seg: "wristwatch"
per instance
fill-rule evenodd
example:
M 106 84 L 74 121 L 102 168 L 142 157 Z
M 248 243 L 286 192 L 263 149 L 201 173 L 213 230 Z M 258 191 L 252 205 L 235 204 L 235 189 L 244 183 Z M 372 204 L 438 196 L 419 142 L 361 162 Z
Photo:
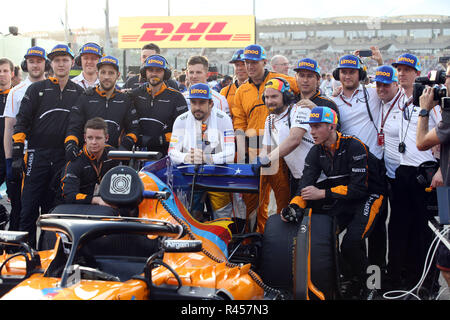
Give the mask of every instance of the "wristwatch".
M 429 110 L 425 109 L 421 109 L 419 113 L 419 116 L 422 117 L 428 117 L 429 115 Z

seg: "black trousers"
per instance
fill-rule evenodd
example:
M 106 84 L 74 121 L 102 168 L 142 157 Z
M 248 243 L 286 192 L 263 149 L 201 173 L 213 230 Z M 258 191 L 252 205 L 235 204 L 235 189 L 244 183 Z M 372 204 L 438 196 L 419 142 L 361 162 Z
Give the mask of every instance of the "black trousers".
M 61 171 L 65 164 L 65 153 L 63 149 L 36 149 L 32 150 L 28 150 L 26 157 L 26 167 L 24 177 L 21 202 L 22 206 L 20 216 L 19 230 L 29 232 L 29 242 L 31 246 L 36 247 L 36 221 L 41 213 L 48 213 L 55 203 L 56 195 L 60 193 L 60 187 Z
M 432 232 L 428 226 L 429 215 L 427 211 L 426 203 L 427 195 L 423 186 L 418 183 L 416 177 L 417 167 L 401 165 L 396 171 L 396 177 L 395 181 L 391 181 L 393 210 L 390 217 L 388 229 L 389 241 L 388 266 L 387 270 L 392 285 L 403 285 L 411 289 L 420 279 L 422 273 L 427 252 L 432 242 Z M 429 277 L 425 282 L 425 286 L 431 285 Z

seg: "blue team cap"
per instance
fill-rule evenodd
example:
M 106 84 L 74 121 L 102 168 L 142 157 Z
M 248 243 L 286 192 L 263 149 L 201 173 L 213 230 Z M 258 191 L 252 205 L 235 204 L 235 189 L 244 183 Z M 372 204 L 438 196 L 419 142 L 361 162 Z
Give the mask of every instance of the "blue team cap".
M 45 50 L 43 48 L 36 46 L 33 47 L 29 48 L 24 56 L 25 59 L 29 57 L 35 56 L 36 57 L 40 57 L 44 59 L 47 59 L 47 56 Z
M 267 59 L 266 52 L 264 48 L 262 46 L 258 45 L 250 45 L 244 48 L 243 59 L 246 60 L 251 60 L 258 61 Z
M 100 57 L 102 57 L 102 48 L 98 45 L 95 43 L 85 43 L 80 49 L 80 50 L 79 54 L 82 55 L 87 53 L 91 53 L 96 55 Z
M 338 119 L 337 115 L 335 111 L 328 107 L 321 106 L 317 106 L 312 109 L 310 115 L 309 120 L 303 123 L 311 124 L 314 123 L 323 123 L 336 124 L 338 123 Z
M 71 56 L 72 60 L 74 58 L 74 54 L 70 47 L 64 44 L 59 44 L 55 46 L 47 56 L 51 61 L 55 56 L 60 55 L 67 55 Z
M 118 59 L 112 56 L 105 56 L 101 58 L 97 64 L 97 69 L 101 69 L 99 68 L 103 65 L 111 65 L 116 68 L 117 71 L 119 71 L 119 63 Z
M 388 84 L 395 82 L 398 82 L 398 73 L 396 69 L 395 70 L 392 66 L 384 65 L 386 66 L 381 66 L 376 69 L 374 81 L 383 83 Z
M 398 65 L 405 65 L 413 68 L 418 71 L 421 71 L 421 65 L 419 59 L 414 55 L 407 53 L 399 56 L 396 62 L 391 65 L 395 67 L 396 69 Z
M 339 60 L 338 69 L 346 68 L 355 69 L 361 69 L 360 60 L 357 56 L 353 55 L 343 55 Z
M 165 69 L 167 69 L 167 62 L 165 58 L 163 56 L 159 55 L 153 55 L 146 58 L 143 68 L 154 67 Z
M 230 61 L 228 62 L 230 63 L 234 63 L 238 61 L 244 61 L 243 57 L 244 51 L 243 49 L 238 49 L 233 55 Z
M 202 83 L 197 83 L 199 84 L 192 85 L 189 90 L 189 99 L 212 99 L 212 95 L 210 87 L 206 84 Z
M 293 70 L 296 72 L 298 72 L 300 70 L 307 70 L 312 71 L 316 73 L 320 76 L 320 68 L 317 61 L 312 59 L 306 58 L 298 61 L 296 66 Z

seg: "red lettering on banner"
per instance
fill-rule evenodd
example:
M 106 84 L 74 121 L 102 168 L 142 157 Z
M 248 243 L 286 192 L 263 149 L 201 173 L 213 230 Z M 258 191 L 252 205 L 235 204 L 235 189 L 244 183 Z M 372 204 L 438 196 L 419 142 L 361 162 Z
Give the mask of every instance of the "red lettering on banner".
M 208 32 L 209 34 L 205 36 L 205 40 L 212 41 L 227 41 L 231 39 L 232 35 L 233 34 L 214 35 L 210 35 L 210 33 L 221 33 L 227 24 L 226 22 L 216 22 Z
M 170 23 L 144 23 L 141 28 L 142 29 L 151 29 L 146 31 L 145 32 L 139 41 L 147 42 L 162 41 L 166 39 L 169 35 L 169 34 L 173 32 L 174 26 Z M 161 30 L 161 34 L 157 34 L 157 33 L 160 29 Z M 165 33 L 167 35 L 161 35 Z

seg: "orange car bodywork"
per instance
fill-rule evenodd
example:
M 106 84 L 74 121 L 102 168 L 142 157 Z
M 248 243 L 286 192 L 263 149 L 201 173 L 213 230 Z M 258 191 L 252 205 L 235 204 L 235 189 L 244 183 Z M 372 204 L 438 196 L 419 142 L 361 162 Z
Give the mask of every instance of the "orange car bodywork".
M 250 263 L 242 266 L 229 264 L 223 252 L 211 241 L 195 234 L 196 240 L 202 240 L 203 251 L 199 252 L 179 253 L 165 252 L 163 261 L 171 267 L 178 273 L 183 285 L 189 286 L 213 288 L 226 290 L 234 299 L 251 300 L 264 298 L 264 290 L 254 279 L 261 280 L 256 274 L 250 275 Z M 103 300 L 148 299 L 150 290 L 144 280 L 132 279 L 122 282 L 91 280 L 82 280 L 66 288 L 58 288 L 59 278 L 44 277 L 44 273 L 57 252 L 57 247 L 61 242 L 57 241 L 54 250 L 40 251 L 42 273 L 36 273 L 24 280 L 12 290 L 3 296 L 2 299 L 22 299 L 87 300 L 98 299 Z M 145 218 L 163 220 L 175 224 L 179 224 L 163 206 L 159 200 L 153 199 L 144 199 L 139 206 L 139 218 Z M 178 286 L 177 281 L 173 274 L 163 266 L 159 266 L 152 270 L 152 282 L 158 286 L 164 284 Z M 1 273 L 4 275 L 24 275 L 25 266 L 23 261 L 11 260 Z M 157 185 L 148 174 L 140 172 L 139 174 L 146 190 L 158 191 Z M 182 239 L 192 239 L 192 234 L 183 237 Z M 0 261 L 0 265 L 7 256 L 6 254 Z

